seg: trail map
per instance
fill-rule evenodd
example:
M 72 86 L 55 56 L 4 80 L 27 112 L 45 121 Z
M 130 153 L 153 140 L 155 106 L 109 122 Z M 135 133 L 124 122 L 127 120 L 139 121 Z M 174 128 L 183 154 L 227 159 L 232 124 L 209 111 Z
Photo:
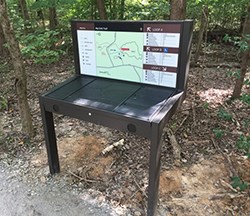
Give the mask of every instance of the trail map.
M 180 30 L 180 25 L 176 24 L 149 23 L 145 24 L 139 23 L 133 26 L 121 26 L 114 23 L 92 23 L 86 22 L 77 27 L 77 37 L 79 57 L 80 73 L 83 74 L 108 78 L 149 84 L 175 88 L 177 80 L 177 72 L 179 56 Z
M 143 49 L 143 36 L 141 33 L 113 32 L 107 32 L 101 31 L 95 33 L 96 45 L 96 59 L 97 75 L 107 77 L 133 81 L 140 82 L 142 81 Z

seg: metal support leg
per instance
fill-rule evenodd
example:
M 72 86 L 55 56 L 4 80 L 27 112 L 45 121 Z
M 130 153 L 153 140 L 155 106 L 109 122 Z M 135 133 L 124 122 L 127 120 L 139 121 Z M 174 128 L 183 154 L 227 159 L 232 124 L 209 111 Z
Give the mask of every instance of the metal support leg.
M 153 124 L 152 127 L 152 133 L 150 151 L 150 158 L 149 173 L 149 177 L 148 198 L 148 206 L 147 215 L 150 216 L 154 216 L 156 211 L 157 204 L 158 198 L 159 181 L 160 173 L 160 163 L 161 155 L 162 139 L 162 135 L 159 130 L 159 128 L 157 124 Z
M 43 104 L 41 104 L 41 110 L 43 125 L 45 137 L 46 146 L 48 158 L 49 167 L 51 175 L 52 174 L 59 173 L 60 171 L 59 161 L 58 154 L 56 139 L 55 130 L 54 126 L 53 113 L 51 112 L 46 111 L 43 106 Z

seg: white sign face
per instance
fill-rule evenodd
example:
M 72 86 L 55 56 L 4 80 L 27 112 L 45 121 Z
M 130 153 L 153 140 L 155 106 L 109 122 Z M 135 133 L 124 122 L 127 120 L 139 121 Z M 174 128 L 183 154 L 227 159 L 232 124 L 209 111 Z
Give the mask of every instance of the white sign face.
M 131 27 L 130 25 L 126 26 L 115 25 L 115 23 L 101 22 L 82 22 L 77 24 L 77 37 L 80 69 L 80 73 L 83 74 L 102 77 L 156 85 L 174 88 L 176 87 L 178 63 L 179 57 L 180 31 L 181 29 L 181 24 L 161 23 L 136 23 Z
M 78 40 L 79 55 L 79 59 L 81 67 L 82 69 L 83 67 L 84 71 L 88 71 L 88 74 L 91 75 L 96 75 L 96 61 L 95 42 L 94 31 L 77 31 L 77 37 L 81 40 Z

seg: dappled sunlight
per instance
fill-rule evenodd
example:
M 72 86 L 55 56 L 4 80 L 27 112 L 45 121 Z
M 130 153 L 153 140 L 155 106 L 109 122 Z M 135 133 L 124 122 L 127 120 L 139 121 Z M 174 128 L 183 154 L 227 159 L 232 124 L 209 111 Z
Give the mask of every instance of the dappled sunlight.
M 54 76 L 53 75 L 45 74 L 44 76 L 40 76 L 40 80 L 43 81 L 47 82 L 50 81 L 50 82 L 54 80 Z
M 201 91 L 198 91 L 197 93 L 201 100 L 207 103 L 212 107 L 216 107 L 221 105 L 222 104 L 229 98 L 232 93 L 232 89 L 223 89 L 209 88 L 209 89 Z

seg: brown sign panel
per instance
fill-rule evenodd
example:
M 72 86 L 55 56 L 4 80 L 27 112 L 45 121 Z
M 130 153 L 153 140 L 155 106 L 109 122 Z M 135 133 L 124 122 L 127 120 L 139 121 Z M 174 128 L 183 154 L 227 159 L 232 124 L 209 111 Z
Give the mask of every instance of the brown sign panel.
M 177 72 L 177 68 L 173 67 L 169 67 L 165 66 L 155 65 L 143 64 L 143 69 L 146 70 L 152 70 L 164 72 L 175 72 L 175 73 Z
M 178 54 L 179 52 L 179 48 L 168 48 L 164 47 L 150 46 L 144 46 L 143 50 L 145 51 L 143 52 L 153 52 L 168 53 L 174 53 Z
M 84 23 L 78 22 L 77 25 L 77 30 L 94 30 L 94 23 Z
M 161 23 L 157 24 L 153 23 L 147 23 L 143 25 L 143 30 L 144 32 L 161 33 L 180 33 L 181 29 L 181 24 L 165 24 Z

